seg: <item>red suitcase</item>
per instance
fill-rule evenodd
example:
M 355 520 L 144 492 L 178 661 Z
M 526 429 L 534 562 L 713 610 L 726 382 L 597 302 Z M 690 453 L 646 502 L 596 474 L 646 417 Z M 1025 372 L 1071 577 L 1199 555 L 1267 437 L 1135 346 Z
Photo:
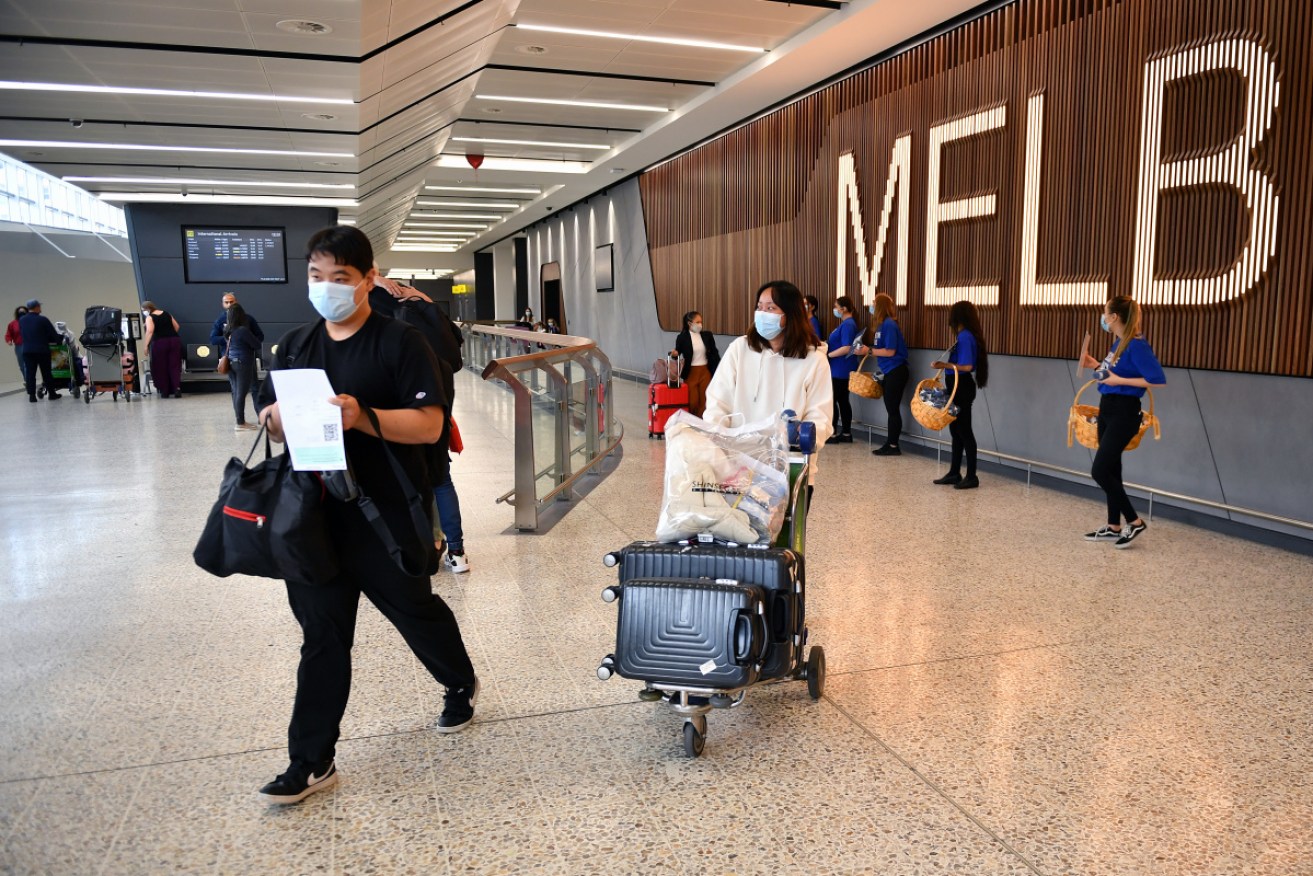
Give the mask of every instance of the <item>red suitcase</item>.
M 656 437 L 663 440 L 666 422 L 678 410 L 688 410 L 690 398 L 688 385 L 684 383 L 673 387 L 664 382 L 651 384 L 649 388 L 648 423 L 649 438 Z

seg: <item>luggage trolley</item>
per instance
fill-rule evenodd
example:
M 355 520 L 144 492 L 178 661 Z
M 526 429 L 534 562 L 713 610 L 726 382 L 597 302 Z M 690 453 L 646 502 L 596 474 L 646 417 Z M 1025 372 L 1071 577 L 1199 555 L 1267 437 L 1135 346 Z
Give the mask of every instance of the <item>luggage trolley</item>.
M 813 701 L 823 696 L 826 668 L 823 648 L 809 645 L 805 620 L 805 534 L 808 505 L 807 474 L 810 455 L 815 452 L 815 425 L 792 420 L 789 425 L 790 506 L 779 537 L 773 545 L 740 545 L 712 540 L 707 536 L 674 544 L 638 542 L 604 556 L 604 565 L 619 569 L 620 583 L 606 587 L 601 594 L 605 602 L 620 602 L 617 626 L 617 652 L 604 657 L 596 673 L 604 681 L 616 675 L 645 682 L 638 696 L 645 701 L 667 703 L 684 719 L 682 733 L 685 755 L 695 758 L 703 754 L 710 710 L 740 706 L 750 688 L 770 681 L 803 680 Z
M 126 402 L 131 402 L 131 397 L 124 379 L 122 355 L 124 351 L 121 323 L 122 313 L 121 309 L 105 306 L 92 306 L 86 310 L 86 327 L 80 339 L 87 355 L 87 383 L 83 398 L 88 405 L 95 395 L 110 393 L 115 402 L 122 396 Z

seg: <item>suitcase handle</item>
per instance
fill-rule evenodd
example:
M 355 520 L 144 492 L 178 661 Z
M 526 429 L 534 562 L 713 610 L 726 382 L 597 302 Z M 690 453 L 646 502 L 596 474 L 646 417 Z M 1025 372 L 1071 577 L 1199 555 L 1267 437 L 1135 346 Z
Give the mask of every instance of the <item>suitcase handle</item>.
M 793 624 L 784 624 L 784 620 L 795 620 L 787 617 L 789 604 L 788 599 L 788 594 L 778 591 L 772 592 L 770 632 L 771 632 L 771 644 L 783 644 L 789 642 L 794 634 Z
M 730 621 L 729 638 L 731 645 L 731 657 L 736 666 L 744 666 L 759 663 L 764 652 L 767 637 L 764 620 L 761 615 L 748 609 L 735 609 Z

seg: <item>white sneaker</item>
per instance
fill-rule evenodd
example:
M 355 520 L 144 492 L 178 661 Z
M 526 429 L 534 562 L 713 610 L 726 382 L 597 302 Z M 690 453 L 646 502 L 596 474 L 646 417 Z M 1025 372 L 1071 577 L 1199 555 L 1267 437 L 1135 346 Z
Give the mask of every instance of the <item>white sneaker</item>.
M 235 431 L 241 432 L 242 431 L 253 431 L 258 429 L 259 427 L 253 424 L 247 423 L 243 423 L 235 425 Z
M 444 556 L 443 560 L 446 567 L 455 574 L 464 573 L 470 571 L 470 563 L 464 551 L 457 553 L 448 550 Z

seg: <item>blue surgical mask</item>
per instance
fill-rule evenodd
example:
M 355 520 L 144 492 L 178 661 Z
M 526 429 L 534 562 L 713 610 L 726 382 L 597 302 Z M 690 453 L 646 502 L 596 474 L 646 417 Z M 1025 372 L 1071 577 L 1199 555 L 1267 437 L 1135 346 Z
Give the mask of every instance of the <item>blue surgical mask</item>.
M 1111 328 L 1107 320 L 1106 315 L 1100 315 L 1100 325 L 1103 331 L 1107 332 L 1111 332 Z
M 838 318 L 842 318 L 842 311 L 837 307 L 832 310 L 832 312 L 834 317 Z
M 774 340 L 782 331 L 782 315 L 761 311 L 756 311 L 754 317 L 754 326 L 757 333 L 767 340 Z
M 360 284 L 354 286 L 322 281 L 309 283 L 309 300 L 317 312 L 325 319 L 331 322 L 341 322 L 350 318 L 359 307 L 355 299 L 355 293 Z

